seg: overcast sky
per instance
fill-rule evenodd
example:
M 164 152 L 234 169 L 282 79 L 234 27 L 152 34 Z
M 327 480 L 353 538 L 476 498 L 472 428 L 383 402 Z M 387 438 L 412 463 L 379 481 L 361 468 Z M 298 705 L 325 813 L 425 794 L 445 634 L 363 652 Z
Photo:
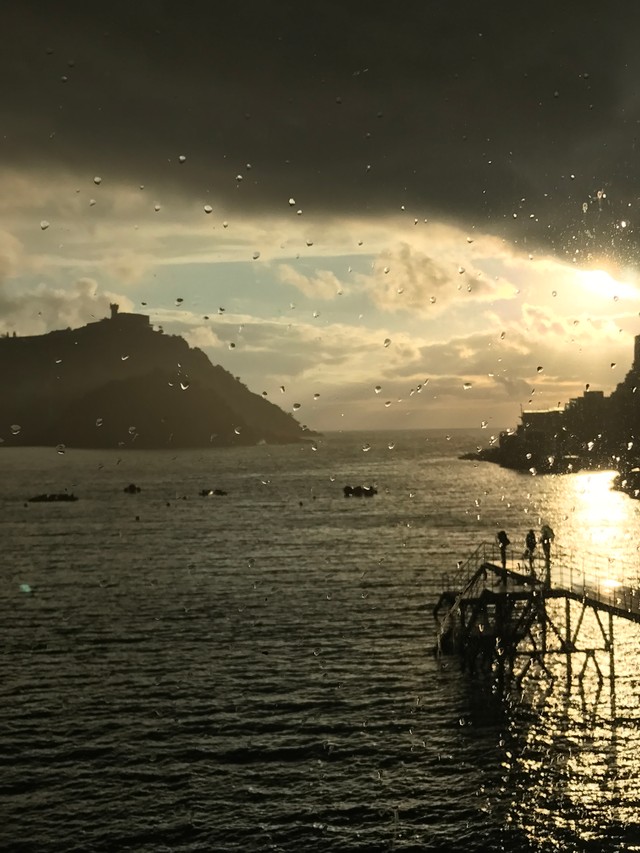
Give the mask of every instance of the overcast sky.
M 423 0 L 390 5 L 356 2 L 96 2 L 16 2 L 4 4 L 0 80 L 0 332 L 35 334 L 107 316 L 109 301 L 147 314 L 166 331 L 180 334 L 259 393 L 279 404 L 315 429 L 486 426 L 489 433 L 516 424 L 521 408 L 557 407 L 589 387 L 610 392 L 630 368 L 639 319 L 640 88 L 639 4 Z

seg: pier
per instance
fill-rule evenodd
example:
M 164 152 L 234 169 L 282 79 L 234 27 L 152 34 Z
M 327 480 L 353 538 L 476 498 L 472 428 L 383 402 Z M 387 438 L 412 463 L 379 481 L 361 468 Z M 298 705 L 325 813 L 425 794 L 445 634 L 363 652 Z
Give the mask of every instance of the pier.
M 534 665 L 553 680 L 548 663 L 551 655 L 566 655 L 566 680 L 569 688 L 575 671 L 581 685 L 588 667 L 594 668 L 600 686 L 608 678 L 612 684 L 615 677 L 614 630 L 617 618 L 640 623 L 640 589 L 625 585 L 614 579 L 611 564 L 606 560 L 599 565 L 588 557 L 578 559 L 555 548 L 548 561 L 540 554 L 530 564 L 528 559 L 508 557 L 503 569 L 497 543 L 482 543 L 456 572 L 443 578 L 442 591 L 433 609 L 436 626 L 436 653 L 458 655 L 463 668 L 470 672 L 489 671 L 501 679 L 508 677 L 520 684 Z M 580 668 L 573 667 L 575 658 Z

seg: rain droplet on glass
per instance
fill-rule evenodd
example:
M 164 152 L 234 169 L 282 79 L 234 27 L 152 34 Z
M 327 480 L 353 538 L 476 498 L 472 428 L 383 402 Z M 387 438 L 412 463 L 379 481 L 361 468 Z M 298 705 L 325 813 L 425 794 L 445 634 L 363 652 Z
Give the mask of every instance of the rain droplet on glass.
M 301 408 L 301 404 L 296 402 L 297 403 L 294 403 L 292 407 L 295 412 Z
M 203 208 L 205 213 L 208 214 L 212 213 L 212 211 L 213 209 L 211 205 L 205 204 Z
M 391 342 L 391 340 L 392 339 L 386 338 L 383 343 L 385 348 L 390 346 Z
M 99 417 L 98 416 L 95 423 L 96 427 L 101 427 L 103 424 L 103 418 Z
M 64 444 L 58 444 L 56 448 L 56 452 L 60 455 L 64 455 L 66 450 L 66 448 Z
M 362 451 L 364 452 L 368 452 L 371 448 L 371 446 L 369 443 L 365 443 L 362 447 Z
M 102 183 L 102 178 L 99 176 L 95 176 L 93 179 L 94 184 L 99 185 Z
M 18 435 L 21 431 L 21 425 L 17 424 L 12 424 L 10 428 L 11 433 L 14 435 Z
M 50 224 L 48 220 L 42 220 L 40 223 L 40 227 L 43 231 L 49 228 Z
M 258 251 L 254 251 L 252 255 L 252 259 L 255 260 L 259 259 L 260 257 L 260 252 Z

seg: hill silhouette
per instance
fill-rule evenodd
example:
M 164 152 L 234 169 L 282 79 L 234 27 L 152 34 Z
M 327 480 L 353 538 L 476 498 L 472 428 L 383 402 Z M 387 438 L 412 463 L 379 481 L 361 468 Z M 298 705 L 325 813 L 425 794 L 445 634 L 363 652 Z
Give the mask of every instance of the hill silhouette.
M 111 306 L 111 317 L 79 328 L 56 331 L 40 336 L 0 338 L 0 381 L 4 390 L 0 434 L 6 446 L 65 446 L 91 448 L 133 446 L 141 448 L 185 448 L 295 442 L 311 435 L 291 415 L 252 391 L 220 366 L 213 365 L 201 350 L 190 347 L 182 337 L 166 335 L 153 329 L 146 315 L 119 313 L 117 304 Z

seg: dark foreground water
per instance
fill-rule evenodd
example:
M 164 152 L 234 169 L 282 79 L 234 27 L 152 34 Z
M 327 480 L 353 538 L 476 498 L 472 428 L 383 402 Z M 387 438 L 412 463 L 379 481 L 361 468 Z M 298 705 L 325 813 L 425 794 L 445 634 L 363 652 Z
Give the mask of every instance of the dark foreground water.
M 505 526 L 516 548 L 528 529 L 549 521 L 561 544 L 606 577 L 638 583 L 639 504 L 609 489 L 610 473 L 551 478 L 527 476 L 455 458 L 476 445 L 477 435 L 428 432 L 385 435 L 346 434 L 324 437 L 313 446 L 174 453 L 1 450 L 0 513 L 0 849 L 10 851 L 198 851 L 501 850 L 509 851 L 640 850 L 640 675 L 637 667 L 640 626 L 616 624 L 615 687 L 598 688 L 597 670 L 589 663 L 581 685 L 531 679 L 524 694 L 498 693 L 484 679 L 463 674 L 453 659 L 442 666 L 430 655 L 434 637 L 431 607 L 441 587 L 441 575 Z M 32 494 L 66 489 L 80 495 L 77 503 L 24 504 Z M 375 482 L 380 494 L 369 500 L 343 499 L 342 485 Z M 223 488 L 227 496 L 200 498 L 201 488 Z M 130 481 L 142 487 L 137 495 L 122 492 Z

